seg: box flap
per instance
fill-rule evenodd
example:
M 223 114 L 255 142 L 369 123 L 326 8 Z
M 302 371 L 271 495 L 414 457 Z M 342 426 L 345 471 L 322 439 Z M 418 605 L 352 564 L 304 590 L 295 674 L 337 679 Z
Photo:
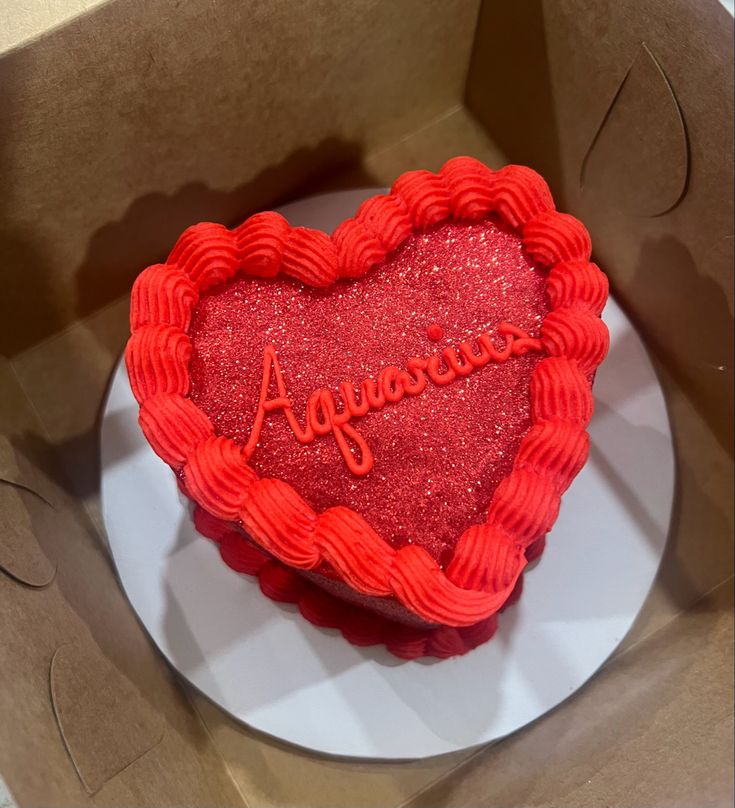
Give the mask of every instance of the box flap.
M 15 482 L 0 482 L 0 565 L 0 601 L 3 605 L 0 623 L 0 712 L 5 732 L 0 733 L 0 769 L 12 794 L 21 805 L 86 805 L 96 790 L 105 805 L 198 804 L 242 804 L 242 798 L 200 720 L 170 676 L 170 672 L 139 625 L 120 589 L 83 508 L 63 491 L 64 476 L 44 470 L 19 447 L 36 445 L 38 458 L 55 450 L 44 441 L 43 432 L 9 365 L 0 360 L 0 423 L 7 433 L 0 438 L 1 471 Z M 44 499 L 31 491 L 44 491 Z
M 608 108 L 581 164 L 580 189 L 600 195 L 605 203 L 614 204 L 627 214 L 637 216 L 658 216 L 671 210 L 685 194 L 689 168 L 688 146 L 683 118 L 672 88 L 662 68 L 648 47 L 643 43 Z
M 512 161 L 533 165 L 549 180 L 560 208 L 580 216 L 591 231 L 595 258 L 610 276 L 615 295 L 640 326 L 652 348 L 709 423 L 724 449 L 732 454 L 733 320 L 733 196 L 733 55 L 732 16 L 715 0 L 621 0 L 598 14 L 574 0 L 546 3 L 535 0 L 524 3 L 483 3 L 468 81 L 468 103 Z
M 141 268 L 162 259 L 184 227 L 202 220 L 232 222 L 297 192 L 306 181 L 360 162 L 363 153 L 395 141 L 459 104 L 478 11 L 478 0 L 403 0 L 399 3 L 258 2 L 254 0 L 197 1 L 173 5 L 165 0 L 114 0 L 0 58 L 4 192 L 0 207 L 0 242 L 6 282 L 0 301 L 0 352 L 14 354 L 124 294 Z
M 107 782 L 161 741 L 163 730 L 161 718 L 142 697 L 135 687 L 99 653 L 94 644 L 77 641 L 59 646 L 52 657 L 49 673 L 51 699 L 54 713 L 64 744 L 78 774 L 88 793 L 94 794 Z

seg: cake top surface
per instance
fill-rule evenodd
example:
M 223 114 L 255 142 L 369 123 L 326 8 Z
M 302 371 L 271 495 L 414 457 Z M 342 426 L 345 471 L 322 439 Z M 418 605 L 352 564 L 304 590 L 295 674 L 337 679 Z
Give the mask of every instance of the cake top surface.
M 358 392 L 364 379 L 376 379 L 387 366 L 405 369 L 410 358 L 431 356 L 467 341 L 476 346 L 479 335 L 489 333 L 498 349 L 505 343 L 497 326 L 507 320 L 536 337 L 549 307 L 545 291 L 546 270 L 529 259 L 517 234 L 495 218 L 468 225 L 446 223 L 429 232 L 412 235 L 381 263 L 359 279 L 342 280 L 326 290 L 307 288 L 293 280 L 242 277 L 207 291 L 194 309 L 190 331 L 193 349 L 190 365 L 191 398 L 210 418 L 217 432 L 245 446 L 252 435 L 266 359 L 265 346 L 275 347 L 283 381 L 300 425 L 305 424 L 308 398 L 321 387 L 330 391 L 338 408 L 342 406 L 338 386 L 348 380 Z M 403 398 L 350 421 L 374 453 L 373 467 L 365 474 L 354 474 L 346 465 L 332 433 L 317 437 L 310 444 L 299 443 L 282 409 L 266 416 L 249 462 L 260 476 L 277 478 L 292 484 L 316 511 L 346 504 L 362 515 L 395 549 L 412 542 L 425 547 L 442 567 L 449 563 L 456 540 L 469 525 L 482 522 L 494 490 L 510 470 L 520 441 L 530 426 L 529 379 L 540 356 L 537 352 L 486 365 L 445 385 L 428 384 L 420 394 Z M 271 379 L 269 397 L 277 397 L 275 379 Z
M 561 495 L 586 461 L 593 373 L 606 354 L 609 336 L 599 317 L 607 296 L 607 278 L 591 261 L 590 236 L 578 219 L 556 211 L 546 182 L 532 169 L 512 165 L 495 172 L 470 157 L 451 159 L 439 172 L 413 171 L 399 176 L 390 191 L 367 200 L 331 234 L 292 226 L 276 212 L 257 213 L 232 230 L 209 222 L 183 232 L 165 263 L 148 267 L 135 282 L 131 299 L 131 336 L 124 354 L 131 387 L 140 405 L 139 422 L 151 446 L 179 475 L 188 496 L 222 523 L 238 523 L 260 547 L 294 569 L 317 570 L 328 564 L 337 578 L 358 594 L 394 599 L 425 622 L 459 630 L 485 620 L 505 604 L 528 561 L 528 554 L 555 522 Z M 381 533 L 359 509 L 371 511 L 390 528 Z M 461 533 L 453 544 L 445 525 L 456 516 Z M 246 289 L 257 296 L 249 311 L 237 294 Z M 444 639 L 462 646 L 462 635 L 449 633 Z

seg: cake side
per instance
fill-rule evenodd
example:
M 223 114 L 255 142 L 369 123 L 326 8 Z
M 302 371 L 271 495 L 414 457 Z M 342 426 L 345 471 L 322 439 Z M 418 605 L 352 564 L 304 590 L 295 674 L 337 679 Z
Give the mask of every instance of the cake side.
M 598 317 L 607 296 L 606 278 L 590 261 L 590 242 L 584 227 L 571 217 L 555 212 L 545 184 L 532 170 L 512 166 L 495 173 L 470 158 L 455 158 L 437 175 L 411 171 L 397 181 L 390 195 L 371 199 L 330 238 L 324 234 L 290 226 L 276 214 L 258 214 L 231 232 L 218 225 L 199 225 L 183 234 L 166 264 L 147 269 L 136 282 L 130 314 L 133 333 L 125 355 L 131 384 L 141 407 L 141 425 L 155 451 L 184 477 L 187 493 L 213 516 L 241 524 L 265 550 L 295 569 L 313 570 L 326 561 L 356 593 L 393 598 L 425 621 L 451 626 L 472 625 L 496 612 L 508 597 L 526 563 L 525 550 L 547 532 L 555 518 L 560 496 L 586 459 L 587 439 L 585 428 L 592 411 L 590 378 L 607 349 L 607 332 Z M 429 229 L 447 220 L 478 221 L 493 212 L 519 232 L 529 256 L 550 269 L 546 285 L 551 309 L 541 325 L 540 349 L 544 354 L 530 381 L 532 425 L 521 442 L 512 470 L 495 490 L 485 521 L 464 531 L 445 570 L 420 546 L 391 547 L 358 514 L 337 506 L 317 514 L 290 485 L 278 480 L 257 478 L 240 446 L 216 434 L 209 418 L 188 398 L 191 343 L 187 335 L 192 309 L 201 292 L 242 272 L 270 278 L 280 271 L 309 285 L 326 287 L 339 277 L 354 277 L 364 273 L 414 232 Z

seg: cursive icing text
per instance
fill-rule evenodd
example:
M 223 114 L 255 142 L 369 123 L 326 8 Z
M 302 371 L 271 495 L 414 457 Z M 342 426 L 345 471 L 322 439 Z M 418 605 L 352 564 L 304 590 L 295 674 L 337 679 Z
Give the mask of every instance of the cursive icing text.
M 297 441 L 307 445 L 320 436 L 332 435 L 349 470 L 358 477 L 367 474 L 374 466 L 374 456 L 367 442 L 351 422 L 365 415 L 371 410 L 380 410 L 387 404 L 398 403 L 405 395 L 415 396 L 421 394 L 429 381 L 437 385 L 446 385 L 458 378 L 464 377 L 492 362 L 504 362 L 511 357 L 542 349 L 540 340 L 532 338 L 523 330 L 504 321 L 498 327 L 498 332 L 504 339 L 503 348 L 496 348 L 488 332 L 480 335 L 474 347 L 470 342 L 462 342 L 457 350 L 448 347 L 435 356 L 410 358 L 403 370 L 393 366 L 384 367 L 376 378 L 364 378 L 357 391 L 351 381 L 339 384 L 337 399 L 331 390 L 324 388 L 314 389 L 307 401 L 303 425 L 294 413 L 292 400 L 288 395 L 275 346 L 270 344 L 264 349 L 263 370 L 258 407 L 245 452 L 248 458 L 257 446 L 265 418 L 274 411 L 281 410 Z M 276 397 L 268 397 L 274 379 L 277 393 Z

